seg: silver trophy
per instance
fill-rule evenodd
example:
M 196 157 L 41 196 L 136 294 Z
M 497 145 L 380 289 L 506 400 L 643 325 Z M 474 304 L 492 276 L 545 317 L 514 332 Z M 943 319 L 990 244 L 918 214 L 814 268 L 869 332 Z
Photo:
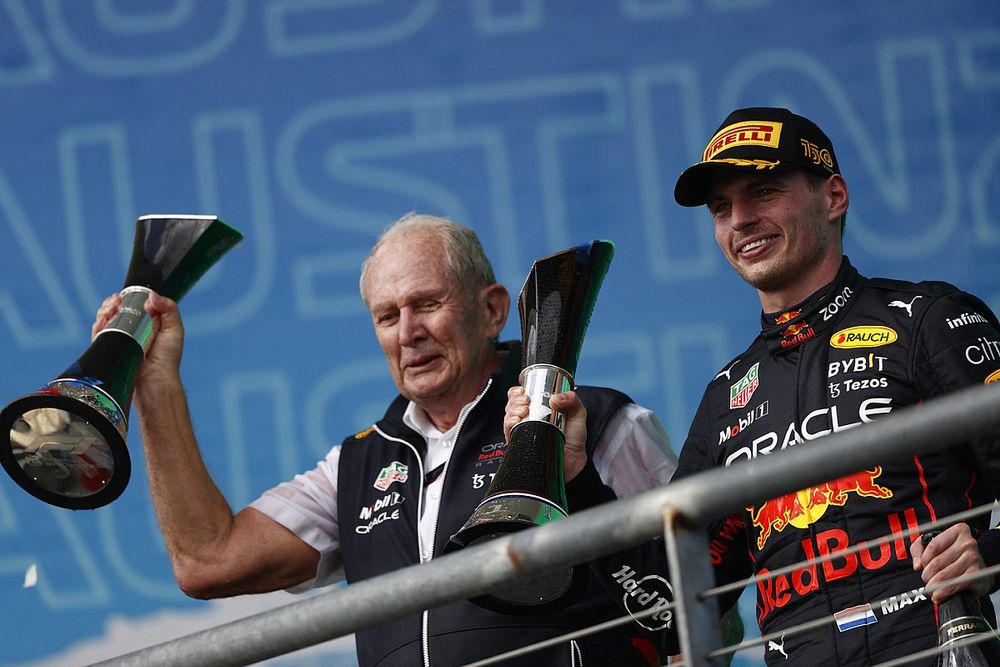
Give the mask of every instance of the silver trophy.
M 118 313 L 77 360 L 42 389 L 14 400 L 0 412 L 0 433 L 9 436 L 5 444 L 0 435 L 0 463 L 10 477 L 28 493 L 52 505 L 72 509 L 94 509 L 110 503 L 122 493 L 130 477 L 131 465 L 127 445 L 127 430 L 133 386 L 145 353 L 154 339 L 153 323 L 143 307 L 151 290 L 178 302 L 205 272 L 242 238 L 242 234 L 215 216 L 193 215 L 151 215 L 138 217 L 133 249 Z

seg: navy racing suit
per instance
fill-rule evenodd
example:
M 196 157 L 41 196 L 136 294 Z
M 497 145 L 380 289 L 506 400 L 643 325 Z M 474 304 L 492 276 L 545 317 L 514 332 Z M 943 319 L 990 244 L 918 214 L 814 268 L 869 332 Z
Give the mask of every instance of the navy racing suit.
M 752 506 L 709 526 L 709 552 L 720 584 L 806 562 L 795 570 L 756 584 L 756 616 L 762 632 L 780 634 L 764 646 L 768 665 L 818 664 L 871 665 L 937 645 L 935 609 L 909 556 L 911 528 L 989 502 L 1000 495 L 1000 437 L 993 433 L 944 451 L 902 459 Z M 719 466 L 746 465 L 758 456 L 778 456 L 792 446 L 825 446 L 824 436 L 890 415 L 895 410 L 971 385 L 1000 380 L 1000 323 L 983 301 L 946 283 L 870 279 L 860 275 L 845 257 L 834 281 L 786 312 L 762 313 L 762 331 L 746 351 L 728 363 L 706 389 L 681 454 L 674 480 Z M 636 584 L 667 572 L 661 541 L 602 559 L 600 577 L 629 611 L 637 610 Z M 987 566 L 1000 562 L 1000 530 L 990 529 L 988 514 L 969 522 Z M 891 534 L 899 538 L 818 564 L 807 561 Z M 670 653 L 677 648 L 669 626 L 641 621 Z M 836 622 L 785 637 L 781 632 L 793 625 L 835 615 Z M 723 612 L 735 602 L 739 592 L 719 601 Z M 979 600 L 989 620 L 994 616 L 988 597 Z

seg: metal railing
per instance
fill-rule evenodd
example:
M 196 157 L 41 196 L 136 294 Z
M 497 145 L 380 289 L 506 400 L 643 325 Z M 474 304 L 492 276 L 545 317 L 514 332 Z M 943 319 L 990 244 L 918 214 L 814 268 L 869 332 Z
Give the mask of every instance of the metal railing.
M 591 560 L 665 534 L 671 571 L 682 574 L 673 577 L 676 616 L 682 651 L 689 665 L 720 664 L 721 637 L 714 598 L 704 594 L 714 586 L 704 529 L 706 522 L 742 510 L 746 505 L 783 495 L 881 463 L 944 449 L 986 432 L 1000 431 L 1000 383 L 968 388 L 918 405 L 899 409 L 881 420 L 824 437 L 821 446 L 793 447 L 780 456 L 760 457 L 749 464 L 711 470 L 632 497 L 602 505 L 545 525 L 440 557 L 426 564 L 401 569 L 281 607 L 95 664 L 145 667 L 195 664 L 216 667 L 246 665 L 315 645 L 396 618 L 483 593 L 526 574 L 536 574 Z

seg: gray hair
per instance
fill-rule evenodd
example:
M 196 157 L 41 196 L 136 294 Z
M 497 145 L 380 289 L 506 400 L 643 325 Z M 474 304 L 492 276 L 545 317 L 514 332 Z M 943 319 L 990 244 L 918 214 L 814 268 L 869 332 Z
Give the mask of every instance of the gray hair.
M 446 266 L 452 276 L 467 294 L 472 295 L 479 289 L 496 283 L 493 269 L 475 232 L 471 229 L 446 218 L 410 212 L 387 227 L 380 235 L 363 264 L 359 284 L 362 299 L 368 306 L 368 296 L 366 286 L 371 261 L 383 245 L 398 235 L 414 231 L 426 232 L 437 235 L 442 240 Z

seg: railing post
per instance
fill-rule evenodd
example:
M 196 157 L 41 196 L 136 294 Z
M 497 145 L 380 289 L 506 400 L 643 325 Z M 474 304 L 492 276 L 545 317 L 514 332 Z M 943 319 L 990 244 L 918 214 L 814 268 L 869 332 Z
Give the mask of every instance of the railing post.
M 710 659 L 706 657 L 709 652 L 722 646 L 721 626 L 717 598 L 702 599 L 699 594 L 715 586 L 713 571 L 708 554 L 708 547 L 704 525 L 689 525 L 669 504 L 663 511 L 663 520 L 667 557 L 671 575 L 670 579 L 676 604 L 675 617 L 680 646 L 685 666 L 699 667 L 706 665 L 720 667 L 725 664 L 720 658 Z

